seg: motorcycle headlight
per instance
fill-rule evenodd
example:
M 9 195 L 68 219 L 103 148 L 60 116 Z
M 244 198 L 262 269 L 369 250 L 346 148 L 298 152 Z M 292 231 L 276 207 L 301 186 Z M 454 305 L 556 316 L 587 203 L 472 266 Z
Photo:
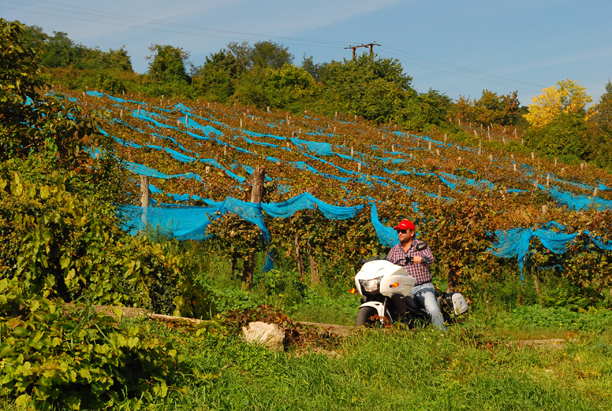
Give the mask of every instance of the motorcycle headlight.
M 378 292 L 380 288 L 380 282 L 382 278 L 382 276 L 376 278 L 368 280 L 359 280 L 361 287 L 364 292 L 372 293 L 373 292 Z

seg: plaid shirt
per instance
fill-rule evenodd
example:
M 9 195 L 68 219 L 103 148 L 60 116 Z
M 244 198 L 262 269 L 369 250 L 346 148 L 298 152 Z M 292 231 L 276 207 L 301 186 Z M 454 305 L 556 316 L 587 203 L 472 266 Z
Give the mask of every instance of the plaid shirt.
M 408 273 L 416 279 L 416 285 L 430 282 L 432 278 L 430 273 L 429 266 L 434 262 L 434 258 L 429 247 L 423 250 L 419 251 L 416 250 L 416 246 L 423 242 L 416 239 L 414 239 L 410 247 L 406 253 L 401 243 L 391 249 L 386 259 L 391 262 L 404 268 Z M 415 263 L 406 265 L 405 260 L 408 256 L 422 256 L 422 263 L 417 264 Z

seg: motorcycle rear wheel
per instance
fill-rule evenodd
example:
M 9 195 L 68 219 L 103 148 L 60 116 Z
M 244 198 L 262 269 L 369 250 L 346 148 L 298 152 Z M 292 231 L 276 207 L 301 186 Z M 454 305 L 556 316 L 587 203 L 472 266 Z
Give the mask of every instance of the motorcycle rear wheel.
M 356 323 L 357 326 L 373 326 L 380 325 L 380 321 L 378 319 L 378 311 L 373 307 L 367 306 L 365 307 L 361 307 L 358 313 Z

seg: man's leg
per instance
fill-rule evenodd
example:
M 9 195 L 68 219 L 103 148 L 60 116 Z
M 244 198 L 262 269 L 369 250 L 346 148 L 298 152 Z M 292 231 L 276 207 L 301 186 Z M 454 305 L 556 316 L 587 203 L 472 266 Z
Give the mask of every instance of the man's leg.
M 432 284 L 427 283 L 420 286 L 414 287 L 418 290 L 413 292 L 414 296 L 418 299 L 425 308 L 431 319 L 433 326 L 440 330 L 446 331 L 446 327 L 444 326 L 444 322 L 443 317 L 439 309 L 435 295 L 435 290 Z

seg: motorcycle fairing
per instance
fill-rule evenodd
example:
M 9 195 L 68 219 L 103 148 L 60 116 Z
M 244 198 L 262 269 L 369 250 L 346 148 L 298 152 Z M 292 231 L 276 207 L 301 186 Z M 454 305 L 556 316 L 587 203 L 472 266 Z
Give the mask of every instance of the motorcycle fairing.
M 379 290 L 376 292 L 386 296 L 390 297 L 394 294 L 411 295 L 411 289 L 415 286 L 416 279 L 408 274 L 405 269 L 386 260 L 377 260 L 365 263 L 355 277 L 356 289 L 363 295 L 367 294 L 361 288 L 360 280 L 371 280 L 377 278 L 381 278 Z
M 377 310 L 377 314 L 380 318 L 385 316 L 385 307 L 383 303 L 376 301 L 370 301 L 360 305 L 359 309 L 360 308 L 365 307 L 371 307 Z

